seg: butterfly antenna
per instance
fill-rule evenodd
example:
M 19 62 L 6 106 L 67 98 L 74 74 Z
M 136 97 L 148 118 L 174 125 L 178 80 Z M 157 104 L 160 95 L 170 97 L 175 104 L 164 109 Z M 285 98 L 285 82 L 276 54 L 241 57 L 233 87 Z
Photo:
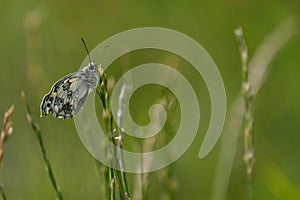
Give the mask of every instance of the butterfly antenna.
M 86 44 L 84 39 L 82 37 L 81 39 L 82 41 L 84 46 L 89 58 L 90 62 L 91 64 L 92 62 L 89 51 Z

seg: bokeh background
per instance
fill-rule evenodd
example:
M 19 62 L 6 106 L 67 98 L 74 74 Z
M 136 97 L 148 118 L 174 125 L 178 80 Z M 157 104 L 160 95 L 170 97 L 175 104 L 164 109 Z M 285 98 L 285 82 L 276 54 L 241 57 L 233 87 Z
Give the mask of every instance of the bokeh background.
M 0 108 L 1 117 L 11 103 L 16 106 L 13 118 L 14 131 L 5 145 L 5 153 L 0 172 L 0 180 L 9 199 L 55 199 L 55 194 L 45 172 L 41 154 L 32 130 L 26 120 L 26 113 L 20 96 L 21 91 L 25 91 L 35 119 L 42 127 L 45 146 L 59 184 L 66 199 L 100 199 L 99 186 L 102 182 L 97 177 L 94 161 L 80 141 L 75 129 L 73 120 L 58 120 L 51 117 L 44 119 L 39 118 L 39 105 L 44 94 L 48 92 L 52 84 L 61 77 L 78 69 L 87 54 L 79 38 L 84 37 L 90 49 L 109 37 L 122 31 L 138 27 L 153 26 L 174 29 L 191 37 L 203 45 L 218 66 L 226 87 L 228 108 L 240 91 L 241 67 L 238 46 L 232 31 L 238 26 L 242 26 L 251 56 L 267 35 L 282 21 L 292 15 L 299 14 L 300 5 L 298 0 L 274 0 L 178 1 L 141 1 L 137 0 L 123 1 L 78 1 L 34 0 L 20 1 L 1 1 L 0 14 L 1 36 L 0 71 L 0 87 L 1 91 Z M 254 176 L 253 199 L 300 199 L 300 97 L 299 92 L 300 78 L 300 37 L 296 36 L 287 43 L 273 61 L 271 70 L 265 85 L 255 99 L 255 150 L 256 162 Z M 175 199 L 209 199 L 214 192 L 213 183 L 221 141 L 205 159 L 200 160 L 197 156 L 210 116 L 209 94 L 200 76 L 196 76 L 185 61 L 180 61 L 164 52 L 146 50 L 131 53 L 116 61 L 109 67 L 108 76 L 117 78 L 127 69 L 142 63 L 163 61 L 171 63 L 181 70 L 198 90 L 201 109 L 201 123 L 198 135 L 190 148 L 173 166 L 176 185 Z M 243 159 L 243 139 L 239 137 L 237 150 L 225 198 L 230 199 L 247 199 L 247 184 Z M 149 93 L 146 87 L 134 96 L 131 107 L 136 120 L 141 123 L 147 123 L 147 109 L 160 93 Z M 154 172 L 149 189 L 149 199 L 153 199 L 163 192 L 159 172 Z M 134 185 L 134 174 L 129 174 L 130 188 Z

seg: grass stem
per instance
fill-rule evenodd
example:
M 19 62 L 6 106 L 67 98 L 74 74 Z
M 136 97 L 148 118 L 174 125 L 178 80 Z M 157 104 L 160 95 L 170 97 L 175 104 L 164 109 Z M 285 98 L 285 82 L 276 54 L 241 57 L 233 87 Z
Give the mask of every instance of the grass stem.
M 11 118 L 14 111 L 14 105 L 11 105 L 7 111 L 5 112 L 2 125 L 0 137 L 0 165 L 1 165 L 3 157 L 4 151 L 4 146 L 7 139 L 9 135 L 11 135 L 13 130 L 12 125 Z
M 9 136 L 10 135 L 11 135 L 13 130 L 12 125 L 11 118 L 14 111 L 14 105 L 11 105 L 7 111 L 6 111 L 4 115 L 3 120 L 0 137 L 0 164 L 1 166 L 4 152 L 4 146 L 6 141 Z M 2 200 L 7 200 L 6 195 L 2 184 L 0 184 L 0 195 L 2 198 Z
M 119 148 L 119 152 L 120 158 L 119 163 L 120 171 L 121 175 L 122 185 L 124 189 L 125 195 L 125 199 L 128 200 L 130 199 L 130 196 L 129 189 L 127 181 L 126 174 L 124 171 L 125 169 L 125 165 L 123 153 L 122 148 L 123 150 L 123 135 L 124 133 L 122 127 L 122 118 L 124 111 L 125 107 L 124 103 L 125 101 L 126 85 L 123 85 L 121 89 L 121 92 L 119 98 L 119 105 L 117 117 L 119 128 L 119 135 L 117 138 L 117 144 Z
M 239 44 L 240 53 L 242 64 L 242 76 L 241 91 L 244 101 L 245 110 L 244 115 L 244 131 L 243 129 L 244 137 L 244 161 L 246 166 L 246 170 L 248 185 L 248 200 L 252 200 L 253 176 L 253 172 L 255 160 L 254 153 L 254 118 L 253 109 L 254 95 L 248 76 L 249 69 L 248 60 L 248 51 L 246 43 L 244 37 L 242 27 L 238 27 L 234 32 Z
M 110 195 L 109 196 L 111 200 L 116 199 L 117 190 L 119 191 L 120 199 L 131 200 L 129 191 L 125 172 L 124 171 L 124 163 L 122 151 L 122 137 L 123 133 L 121 129 L 119 129 L 119 136 L 115 137 L 114 123 L 113 125 L 114 120 L 113 118 L 112 111 L 109 104 L 110 96 L 110 88 L 108 87 L 108 83 L 106 74 L 101 67 L 99 68 L 100 78 L 100 91 L 97 91 L 97 95 L 98 95 L 102 103 L 103 109 L 102 114 L 106 131 L 109 137 L 111 142 L 109 150 L 108 155 L 111 160 L 109 170 L 109 191 Z M 118 153 L 121 155 L 119 155 L 120 159 L 118 159 Z M 120 170 L 120 171 L 116 169 L 117 166 Z M 119 150 L 121 150 L 117 152 L 117 146 Z
M 255 95 L 261 89 L 267 79 L 272 66 L 271 64 L 278 53 L 293 37 L 299 34 L 300 27 L 299 26 L 299 20 L 298 16 L 290 16 L 279 24 L 272 32 L 267 35 L 261 44 L 260 44 L 249 62 L 250 67 L 248 77 Z M 218 159 L 213 186 L 211 199 L 214 200 L 226 199 L 227 190 L 233 164 L 237 149 L 237 142 L 239 133 L 241 129 L 244 110 L 242 95 L 239 93 L 232 104 L 228 115 L 228 119 L 224 127 L 219 158 Z
M 40 127 L 33 119 L 29 105 L 26 100 L 26 97 L 24 92 L 22 92 L 22 96 L 27 112 L 27 120 L 28 122 L 31 126 L 34 132 L 40 148 L 43 158 L 45 164 L 45 168 L 51 183 L 54 189 L 56 194 L 56 198 L 59 200 L 63 200 L 63 198 L 59 185 L 58 185 L 54 176 L 52 168 L 46 152 L 42 137 L 42 133 Z

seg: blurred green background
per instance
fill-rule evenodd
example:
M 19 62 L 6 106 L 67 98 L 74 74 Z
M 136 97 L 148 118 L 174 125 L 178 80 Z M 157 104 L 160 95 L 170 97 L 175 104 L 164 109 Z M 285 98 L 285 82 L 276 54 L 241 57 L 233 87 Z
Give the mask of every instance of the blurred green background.
M 251 57 L 262 41 L 282 20 L 298 12 L 300 7 L 299 1 L 268 0 L 184 1 L 140 1 L 136 0 L 128 1 L 76 1 L 35 0 L 19 1 L 1 1 L 0 14 L 1 36 L 1 55 L 0 65 L 1 69 L 0 88 L 2 92 L 0 103 L 0 115 L 7 110 L 10 104 L 15 104 L 16 108 L 13 118 L 14 133 L 6 143 L 4 159 L 0 171 L 0 180 L 4 186 L 8 199 L 54 199 L 55 195 L 44 169 L 44 164 L 35 137 L 26 119 L 26 113 L 20 95 L 21 91 L 25 91 L 35 119 L 42 126 L 44 142 L 58 182 L 66 199 L 100 199 L 99 184 L 93 160 L 80 141 L 75 129 L 73 120 L 58 120 L 51 117 L 44 119 L 39 118 L 39 105 L 44 94 L 48 92 L 52 84 L 61 77 L 78 69 L 86 55 L 86 53 L 79 38 L 84 37 L 90 49 L 114 34 L 133 28 L 151 26 L 170 28 L 188 35 L 203 45 L 218 66 L 225 84 L 229 107 L 240 90 L 240 77 L 241 66 L 237 43 L 232 31 L 238 26 L 242 25 Z M 255 149 L 256 161 L 253 194 L 254 199 L 300 199 L 300 99 L 299 90 L 300 36 L 292 39 L 280 52 L 273 62 L 268 80 L 257 96 L 255 102 Z M 209 199 L 213 192 L 212 185 L 221 143 L 203 160 L 199 160 L 197 156 L 210 117 L 209 96 L 201 77 L 192 77 L 192 69 L 180 68 L 201 91 L 199 95 L 201 110 L 201 123 L 199 133 L 189 150 L 174 164 L 175 176 L 177 180 L 176 199 Z M 241 136 L 228 187 L 226 199 L 247 199 L 247 185 L 242 155 L 243 147 Z M 146 51 L 131 53 L 126 67 L 129 68 L 139 64 L 165 59 L 166 55 L 157 51 Z M 137 109 L 144 106 L 144 99 L 155 99 L 152 94 L 144 95 L 137 94 L 132 109 L 143 121 L 143 112 L 147 116 L 147 109 Z M 119 77 L 126 64 L 120 57 L 109 69 L 108 76 Z M 152 199 L 161 193 L 162 187 L 159 180 L 153 180 L 149 189 Z M 134 176 L 132 173 L 129 177 L 131 189 L 133 184 Z

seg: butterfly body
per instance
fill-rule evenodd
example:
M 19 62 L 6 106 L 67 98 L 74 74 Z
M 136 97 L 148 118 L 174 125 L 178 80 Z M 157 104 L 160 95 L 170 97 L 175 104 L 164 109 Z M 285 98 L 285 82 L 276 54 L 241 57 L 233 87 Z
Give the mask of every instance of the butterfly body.
M 53 114 L 55 118 L 64 119 L 70 118 L 80 110 L 88 95 L 91 91 L 97 87 L 99 80 L 99 76 L 98 69 L 94 63 L 90 61 L 89 65 L 85 66 L 83 69 L 65 76 L 56 82 L 52 87 L 49 93 L 44 96 L 40 107 L 41 117 L 46 116 L 49 114 Z

